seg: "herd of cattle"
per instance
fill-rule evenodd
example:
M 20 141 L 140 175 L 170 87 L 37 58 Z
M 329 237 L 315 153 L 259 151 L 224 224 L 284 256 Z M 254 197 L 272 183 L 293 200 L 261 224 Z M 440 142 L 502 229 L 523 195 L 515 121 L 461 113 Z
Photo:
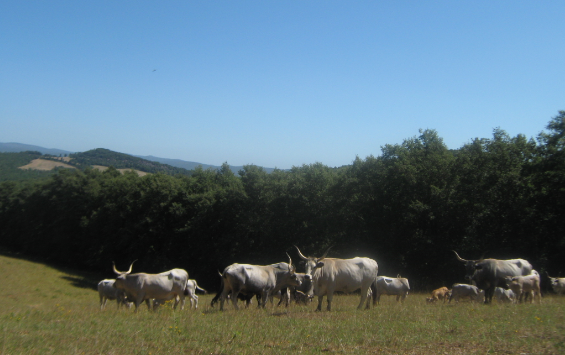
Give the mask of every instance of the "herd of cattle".
M 360 290 L 361 297 L 357 309 L 370 308 L 370 300 L 373 299 L 373 306 L 379 303 L 381 295 L 393 295 L 401 303 L 406 297 L 410 289 L 408 278 L 377 276 L 379 266 L 375 260 L 364 257 L 357 257 L 350 259 L 326 258 L 329 249 L 320 257 L 305 257 L 297 246 L 298 256 L 305 262 L 305 273 L 297 273 L 291 257 L 287 254 L 290 261 L 269 265 L 232 264 L 219 273 L 221 278 L 221 289 L 211 302 L 212 307 L 219 302 L 222 311 L 226 301 L 231 301 L 235 309 L 239 309 L 238 300 L 246 301 L 246 307 L 255 296 L 260 307 L 265 307 L 267 302 L 277 298 L 287 306 L 292 302 L 308 304 L 316 295 L 318 299 L 317 311 L 321 311 L 324 297 L 327 296 L 327 311 L 331 310 L 334 292 L 351 293 Z M 431 297 L 426 299 L 429 303 L 452 301 L 466 298 L 476 302 L 492 303 L 493 295 L 498 302 L 525 302 L 528 298 L 531 303 L 536 298 L 541 304 L 540 277 L 528 261 L 522 259 L 502 260 L 493 259 L 467 260 L 463 259 L 454 251 L 458 260 L 464 263 L 467 273 L 465 277 L 471 284 L 454 284 L 451 290 L 446 287 L 442 287 L 433 291 Z M 122 304 L 129 308 L 134 304 L 136 312 L 144 300 L 148 308 L 154 310 L 167 301 L 174 301 L 174 309 L 180 304 L 183 310 L 187 296 L 190 301 L 190 308 L 198 308 L 198 298 L 196 290 L 206 293 L 194 280 L 188 278 L 188 273 L 182 269 L 174 269 L 158 274 L 132 273 L 133 262 L 128 271 L 122 272 L 113 267 L 116 279 L 102 280 L 98 285 L 100 300 L 100 308 L 104 309 L 108 299 L 117 301 L 118 310 Z M 553 278 L 548 276 L 554 291 L 559 294 L 565 294 L 565 278 Z

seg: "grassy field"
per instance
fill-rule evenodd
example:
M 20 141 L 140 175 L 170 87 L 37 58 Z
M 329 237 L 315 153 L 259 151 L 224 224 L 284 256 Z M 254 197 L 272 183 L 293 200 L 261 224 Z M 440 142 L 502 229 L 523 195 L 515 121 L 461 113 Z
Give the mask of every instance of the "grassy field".
M 200 309 L 173 312 L 169 307 L 163 307 L 157 312 L 148 312 L 145 306 L 137 315 L 125 309 L 117 311 L 115 302 L 109 302 L 105 311 L 100 311 L 97 292 L 93 288 L 100 275 L 75 273 L 12 257 L 4 253 L 0 255 L 0 329 L 0 354 L 7 354 L 286 354 L 290 353 L 321 354 L 335 353 L 344 354 L 374 353 L 387 354 L 565 354 L 565 298 L 548 295 L 544 297 L 542 305 L 482 305 L 467 303 L 444 305 L 427 305 L 424 294 L 410 294 L 404 305 L 396 304 L 392 297 L 385 297 L 379 306 L 368 311 L 356 311 L 358 295 L 334 297 L 333 312 L 314 312 L 314 306 L 269 307 L 265 310 L 253 308 L 235 311 L 228 304 L 228 310 L 223 312 L 209 306 L 212 295 L 200 295 Z M 110 271 L 105 277 L 113 277 Z

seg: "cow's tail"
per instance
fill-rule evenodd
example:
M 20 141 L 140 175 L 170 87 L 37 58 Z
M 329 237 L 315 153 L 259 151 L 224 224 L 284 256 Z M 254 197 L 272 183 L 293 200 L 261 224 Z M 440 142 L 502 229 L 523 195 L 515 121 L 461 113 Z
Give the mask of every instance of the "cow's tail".
M 373 304 L 374 307 L 377 303 L 377 280 L 375 279 L 371 285 L 370 288 L 372 292 Z
M 211 301 L 210 305 L 212 306 L 210 307 L 214 307 L 214 304 L 217 303 L 223 292 L 224 286 L 224 278 L 221 272 L 218 271 L 218 273 L 221 277 L 221 285 L 219 290 L 216 295 Z
M 204 293 L 205 294 L 209 293 L 207 291 L 207 290 L 204 289 L 200 287 L 196 284 L 196 281 L 195 283 L 195 289 L 200 291 Z

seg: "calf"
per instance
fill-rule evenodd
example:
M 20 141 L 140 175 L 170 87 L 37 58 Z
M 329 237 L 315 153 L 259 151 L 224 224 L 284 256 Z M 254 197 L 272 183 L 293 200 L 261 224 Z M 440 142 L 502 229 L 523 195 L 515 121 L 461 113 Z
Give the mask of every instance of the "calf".
M 194 310 L 198 308 L 198 297 L 196 294 L 196 290 L 199 290 L 205 294 L 208 292 L 204 289 L 200 288 L 197 284 L 196 280 L 190 278 L 187 282 L 184 292 L 185 296 L 188 296 L 190 300 L 190 308 L 191 310 L 194 306 Z
M 449 299 L 449 304 L 453 298 L 457 303 L 462 298 L 469 298 L 473 302 L 483 302 L 484 300 L 485 292 L 477 287 L 473 285 L 463 284 L 454 284 L 452 287 L 452 293 Z
M 132 303 L 128 301 L 124 291 L 116 288 L 114 286 L 115 279 L 106 279 L 99 282 L 97 287 L 100 299 L 100 308 L 102 311 L 105 307 L 107 300 L 117 300 L 117 308 L 119 309 L 121 305 L 125 305 L 129 309 Z
M 514 303 L 515 301 L 515 296 L 514 292 L 510 289 L 506 290 L 500 287 L 496 287 L 495 289 L 494 296 L 496 299 L 498 303 Z
M 376 286 L 376 303 L 379 303 L 381 295 L 396 295 L 396 301 L 403 302 L 407 295 L 410 289 L 408 279 L 402 278 L 398 274 L 398 278 L 394 278 L 383 276 L 378 276 L 375 282 Z
M 524 276 L 506 277 L 507 285 L 514 293 L 518 299 L 519 303 L 525 302 L 529 294 L 530 297 L 530 303 L 532 303 L 537 295 L 538 299 L 538 303 L 541 304 L 540 277 L 536 270 L 532 270 L 531 275 Z
M 429 303 L 433 303 L 442 300 L 444 304 L 445 302 L 449 297 L 450 291 L 447 287 L 442 287 L 432 291 L 431 295 L 432 297 L 426 299 Z

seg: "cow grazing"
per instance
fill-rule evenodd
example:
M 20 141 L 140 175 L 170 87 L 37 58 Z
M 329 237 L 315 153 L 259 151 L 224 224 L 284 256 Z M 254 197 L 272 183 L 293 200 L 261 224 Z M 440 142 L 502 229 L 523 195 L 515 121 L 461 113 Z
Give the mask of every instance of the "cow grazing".
M 361 298 L 357 309 L 361 309 L 367 299 L 366 308 L 369 308 L 369 301 L 367 296 L 369 288 L 373 288 L 373 304 L 376 304 L 376 287 L 374 284 L 377 278 L 378 270 L 378 265 L 376 261 L 372 259 L 364 257 L 358 257 L 350 259 L 326 258 L 329 248 L 320 258 L 304 256 L 296 245 L 299 256 L 305 261 L 306 275 L 312 280 L 314 295 L 318 297 L 318 302 L 317 311 L 321 311 L 323 299 L 327 294 L 327 310 L 331 312 L 331 305 L 334 292 L 342 292 L 351 293 L 361 289 Z
M 113 264 L 113 269 L 117 276 L 114 287 L 125 292 L 127 296 L 135 305 L 136 313 L 140 304 L 145 301 L 149 310 L 150 308 L 150 299 L 165 300 L 175 299 L 174 309 L 180 301 L 182 310 L 184 309 L 185 297 L 184 292 L 188 278 L 188 273 L 182 269 L 174 269 L 158 274 L 149 274 L 143 273 L 131 274 L 133 263 L 132 263 L 129 270 L 125 272 L 119 272 Z
M 485 295 L 485 291 L 478 288 L 477 286 L 465 284 L 454 284 L 452 287 L 452 293 L 450 297 L 449 304 L 453 298 L 457 303 L 462 298 L 468 298 L 472 301 L 477 302 L 483 302 Z
M 100 309 L 102 310 L 105 308 L 107 300 L 117 300 L 117 308 L 119 309 L 121 305 L 125 305 L 128 309 L 131 308 L 131 304 L 128 300 L 124 292 L 115 288 L 114 285 L 115 279 L 106 279 L 99 282 L 97 287 L 100 299 Z
M 292 298 L 295 302 L 297 304 L 302 304 L 306 305 L 309 303 L 311 303 L 314 297 L 315 296 L 306 294 L 301 291 L 297 290 L 295 290 L 295 291 Z
M 502 260 L 492 259 L 468 260 L 463 259 L 454 251 L 458 260 L 465 263 L 466 271 L 466 279 L 470 281 L 474 281 L 479 288 L 485 290 L 485 303 L 491 303 L 495 288 L 506 284 L 505 277 L 524 276 L 529 275 L 532 270 L 532 266 L 528 261 L 521 259 Z
M 514 292 L 510 289 L 507 290 L 501 287 L 496 287 L 495 289 L 494 296 L 498 303 L 514 303 L 516 298 Z
M 565 293 L 565 278 L 559 278 L 551 277 L 548 275 L 553 291 L 560 295 Z
M 270 296 L 285 287 L 290 286 L 299 286 L 300 282 L 295 275 L 295 268 L 289 255 L 289 264 L 283 262 L 264 266 L 260 265 L 234 264 L 227 266 L 222 275 L 222 281 L 223 289 L 220 298 L 220 310 L 223 310 L 224 303 L 231 292 L 231 299 L 235 309 L 239 309 L 238 304 L 238 295 L 242 292 L 248 294 L 261 294 L 261 300 L 259 306 L 264 308 Z
M 441 300 L 444 304 L 449 297 L 450 295 L 450 290 L 446 287 L 442 287 L 432 291 L 431 296 L 431 297 L 426 299 L 428 303 L 433 303 Z
M 289 298 L 283 297 L 279 303 L 279 304 L 286 300 L 286 307 L 293 301 L 297 301 L 297 299 L 303 300 L 302 296 L 296 296 L 296 292 L 299 291 L 309 297 L 310 301 L 311 301 L 313 294 L 313 287 L 311 277 L 306 275 L 305 273 L 296 273 L 297 279 L 301 282 L 301 286 L 292 286 L 288 287 Z
M 384 276 L 378 276 L 376 282 L 376 287 L 377 297 L 376 295 L 377 305 L 380 301 L 381 295 L 396 295 L 396 301 L 403 302 L 407 296 L 410 289 L 408 278 L 401 278 L 399 274 L 397 278 L 388 277 Z
M 538 303 L 541 304 L 540 277 L 537 271 L 533 270 L 530 275 L 524 276 L 506 277 L 507 284 L 505 285 L 513 291 L 517 298 L 519 303 L 525 302 L 529 295 L 530 303 L 532 303 L 537 295 L 538 299 Z

